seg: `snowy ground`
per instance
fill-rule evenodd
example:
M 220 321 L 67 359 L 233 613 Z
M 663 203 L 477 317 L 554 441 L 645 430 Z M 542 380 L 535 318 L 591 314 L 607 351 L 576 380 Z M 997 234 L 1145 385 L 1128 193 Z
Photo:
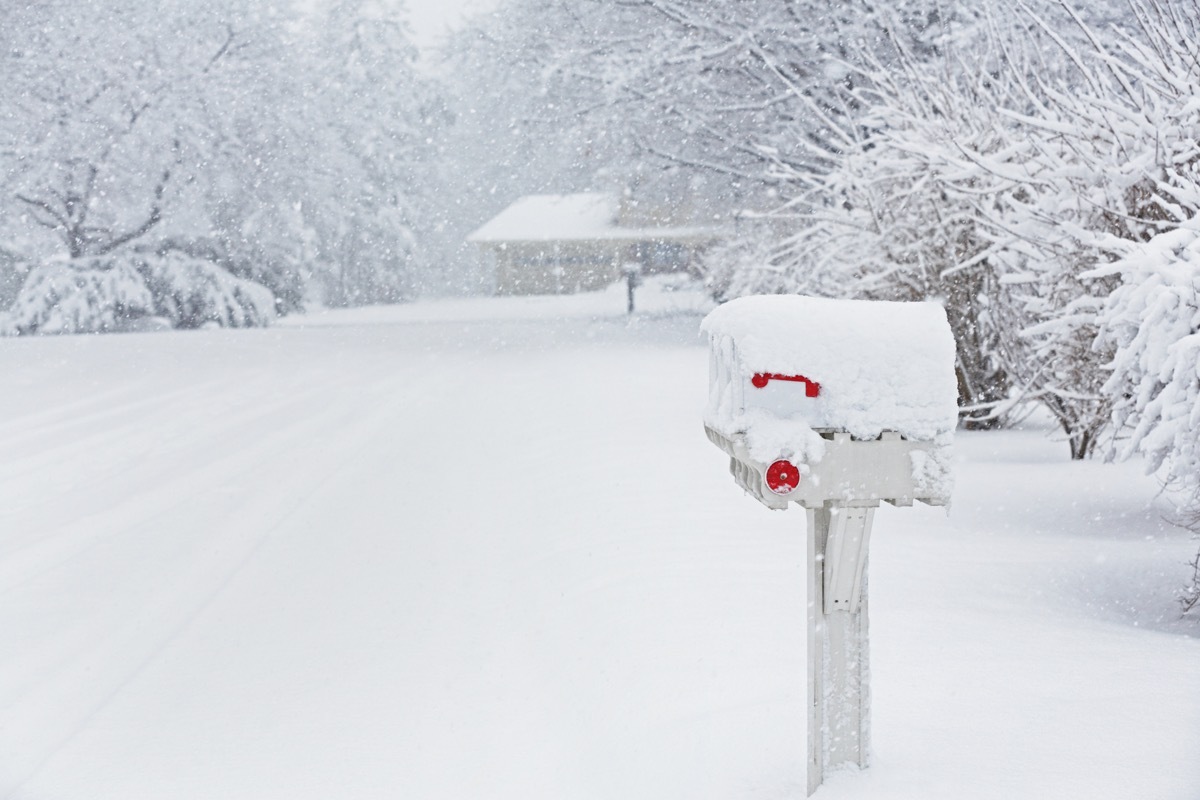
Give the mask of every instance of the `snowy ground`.
M 4 340 L 0 347 L 0 797 L 33 800 L 304 798 L 803 798 L 805 782 L 803 515 L 768 512 L 740 494 L 700 426 L 708 366 L 690 301 L 645 297 L 647 311 L 627 322 L 620 291 L 579 298 L 451 301 L 310 316 L 269 329 Z M 872 546 L 871 591 L 875 763 L 867 773 L 834 775 L 817 796 L 829 800 L 869 798 L 1196 798 L 1200 780 L 1200 635 L 1197 623 L 1179 620 L 1173 596 L 1196 544 L 1163 522 L 1155 484 L 1134 465 L 1069 464 L 1065 445 L 1036 429 L 959 436 L 960 487 L 950 516 L 935 508 L 881 509 Z

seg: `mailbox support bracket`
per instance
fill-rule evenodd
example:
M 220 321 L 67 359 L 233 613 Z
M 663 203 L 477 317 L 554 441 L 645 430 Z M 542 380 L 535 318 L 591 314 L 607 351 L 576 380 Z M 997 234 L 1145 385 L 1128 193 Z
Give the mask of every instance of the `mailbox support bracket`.
M 823 567 L 823 607 L 826 614 L 837 611 L 857 612 L 859 607 L 870 536 L 876 504 L 863 505 L 849 504 L 828 504 L 826 509 L 829 516 Z M 810 525 L 809 534 L 811 538 L 814 532 Z
M 869 654 L 866 573 L 867 551 L 875 503 L 850 504 L 827 502 L 819 506 L 806 508 L 808 535 L 808 769 L 808 795 L 812 795 L 822 783 L 828 770 L 844 767 L 867 768 L 869 749 Z

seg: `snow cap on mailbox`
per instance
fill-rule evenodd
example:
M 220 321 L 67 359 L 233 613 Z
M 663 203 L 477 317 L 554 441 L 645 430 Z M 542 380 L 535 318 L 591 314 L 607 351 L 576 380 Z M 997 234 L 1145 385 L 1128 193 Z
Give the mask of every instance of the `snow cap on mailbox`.
M 943 307 L 933 303 L 844 300 L 789 295 L 748 296 L 725 303 L 710 313 L 701 324 L 712 344 L 710 396 L 705 421 L 712 428 L 728 436 L 749 434 L 753 445 L 755 427 L 769 439 L 789 435 L 788 428 L 843 431 L 858 439 L 872 439 L 889 430 L 911 440 L 940 441 L 951 435 L 957 423 L 957 390 L 954 341 Z M 776 443 L 763 442 L 765 452 L 775 449 Z

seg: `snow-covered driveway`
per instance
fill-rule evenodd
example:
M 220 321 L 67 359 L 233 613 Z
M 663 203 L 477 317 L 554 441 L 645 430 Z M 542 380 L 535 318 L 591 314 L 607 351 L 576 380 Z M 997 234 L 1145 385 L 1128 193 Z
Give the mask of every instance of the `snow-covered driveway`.
M 0 340 L 0 797 L 42 800 L 165 798 L 777 798 L 804 796 L 803 515 L 768 513 L 739 495 L 699 424 L 708 367 L 692 315 L 642 316 L 627 324 L 618 294 L 556 300 L 447 302 L 317 316 L 269 330 Z M 1065 448 L 1035 431 L 962 437 L 963 473 L 953 515 L 926 508 L 881 511 L 871 566 L 876 765 L 867 774 L 835 776 L 821 792 L 830 798 L 991 797 L 1188 798 L 1200 779 L 1200 646 L 1194 626 L 1172 620 L 1169 594 L 1193 545 L 1146 508 L 1155 487 L 1131 465 L 1066 464 Z

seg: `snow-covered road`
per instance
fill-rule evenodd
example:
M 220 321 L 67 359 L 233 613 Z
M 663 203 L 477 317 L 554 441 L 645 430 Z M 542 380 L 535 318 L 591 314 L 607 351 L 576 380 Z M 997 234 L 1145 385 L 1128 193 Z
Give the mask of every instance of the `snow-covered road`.
M 552 300 L 447 302 L 319 315 L 267 330 L 3 340 L 0 347 L 0 797 L 39 800 L 167 798 L 775 798 L 804 796 L 803 515 L 767 513 L 739 494 L 699 425 L 708 369 L 693 314 L 622 316 L 620 294 Z M 872 603 L 876 765 L 865 775 L 836 775 L 818 795 L 830 798 L 988 797 L 1191 798 L 1200 782 L 1200 642 L 1195 624 L 1174 620 L 1170 595 L 1194 544 L 1161 522 L 1152 484 L 1133 465 L 1067 464 L 1064 447 L 1037 431 L 961 436 L 963 468 L 953 514 L 930 508 L 881 510 L 872 547 Z

